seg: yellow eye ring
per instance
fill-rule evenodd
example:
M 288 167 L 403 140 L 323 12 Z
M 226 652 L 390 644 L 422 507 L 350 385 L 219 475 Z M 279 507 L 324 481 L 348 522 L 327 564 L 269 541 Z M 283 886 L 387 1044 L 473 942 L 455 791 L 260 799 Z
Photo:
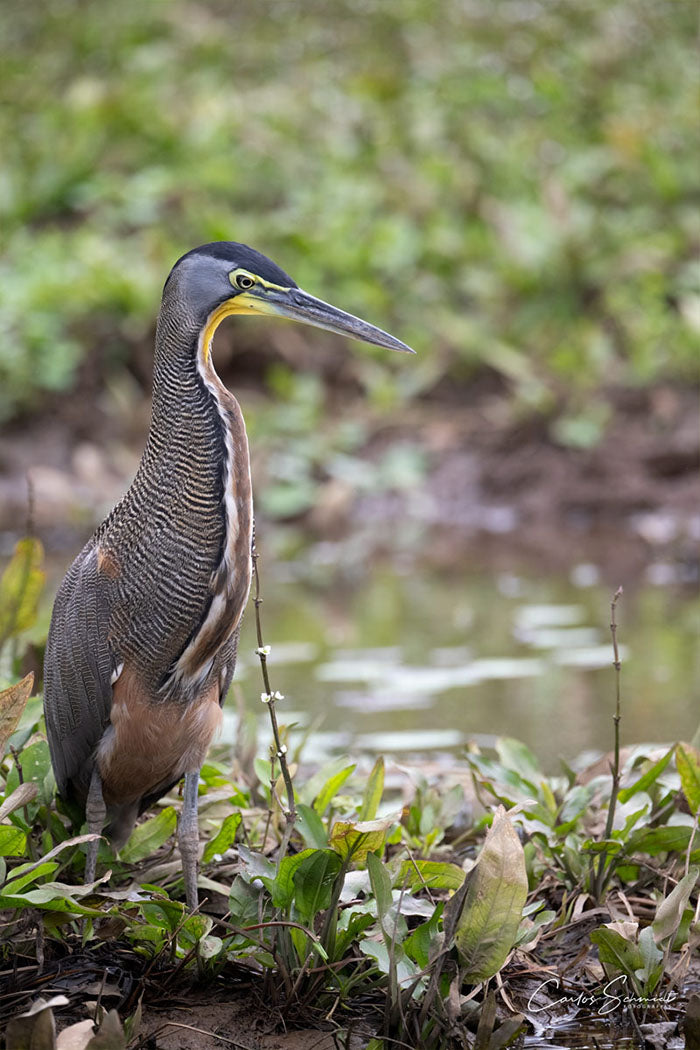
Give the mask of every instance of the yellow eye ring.
M 235 283 L 238 288 L 243 291 L 248 290 L 253 287 L 254 283 L 253 278 L 246 274 L 241 273 L 235 276 Z

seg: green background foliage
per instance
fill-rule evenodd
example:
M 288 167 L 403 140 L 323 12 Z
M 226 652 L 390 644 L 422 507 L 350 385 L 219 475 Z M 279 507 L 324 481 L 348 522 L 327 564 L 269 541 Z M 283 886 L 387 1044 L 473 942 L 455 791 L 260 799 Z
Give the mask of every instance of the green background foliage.
M 507 378 L 524 407 L 577 409 L 598 387 L 689 375 L 700 323 L 700 218 L 697 210 L 696 7 L 692 0 L 490 0 L 378 0 L 237 5 L 221 0 L 100 3 L 56 0 L 40 5 L 9 2 L 0 9 L 0 222 L 3 244 L 0 259 L 0 419 L 36 408 L 36 393 L 66 389 L 88 356 L 102 377 L 139 354 L 147 360 L 160 287 L 175 258 L 194 244 L 221 238 L 250 242 L 278 260 L 304 287 L 390 328 L 421 351 L 415 366 L 379 380 L 372 351 L 355 347 L 365 387 L 389 386 L 398 404 L 446 379 L 459 382 L 486 364 Z

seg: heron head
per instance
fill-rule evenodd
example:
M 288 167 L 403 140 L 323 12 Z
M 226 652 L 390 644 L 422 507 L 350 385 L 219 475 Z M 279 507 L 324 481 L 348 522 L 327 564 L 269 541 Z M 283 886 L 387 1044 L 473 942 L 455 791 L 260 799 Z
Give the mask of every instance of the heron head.
M 413 353 L 410 347 L 384 331 L 303 291 L 290 276 L 260 252 L 238 242 L 213 242 L 190 251 L 177 262 L 166 283 L 176 282 L 177 294 L 205 327 L 208 342 L 223 318 L 232 315 L 262 315 L 283 317 L 372 344 L 398 351 Z

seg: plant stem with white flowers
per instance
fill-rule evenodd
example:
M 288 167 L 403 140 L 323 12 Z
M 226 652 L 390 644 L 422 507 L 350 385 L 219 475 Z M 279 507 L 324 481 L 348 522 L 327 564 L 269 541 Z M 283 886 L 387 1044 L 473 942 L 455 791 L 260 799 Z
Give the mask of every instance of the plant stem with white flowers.
M 270 682 L 267 661 L 270 651 L 270 646 L 264 644 L 261 625 L 260 608 L 263 600 L 260 594 L 260 579 L 258 567 L 258 552 L 254 541 L 252 551 L 253 572 L 255 584 L 254 604 L 258 647 L 255 652 L 259 656 L 265 692 L 261 693 L 261 701 L 268 706 L 272 728 L 274 744 L 271 750 L 271 807 L 275 803 L 275 785 L 274 766 L 275 760 L 279 761 L 287 797 L 287 807 L 285 811 L 285 826 L 278 853 L 279 861 L 285 856 L 297 816 L 293 784 L 287 761 L 287 747 L 281 740 L 276 712 L 276 702 L 283 700 L 283 695 L 278 691 L 273 691 Z

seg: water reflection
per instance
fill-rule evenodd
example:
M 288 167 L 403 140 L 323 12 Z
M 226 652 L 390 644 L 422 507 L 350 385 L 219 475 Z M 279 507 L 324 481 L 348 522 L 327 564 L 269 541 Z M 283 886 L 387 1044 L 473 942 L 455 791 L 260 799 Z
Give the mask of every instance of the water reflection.
M 580 573 L 585 587 L 577 586 L 577 573 L 567 580 L 459 572 L 452 574 L 400 573 L 388 566 L 351 585 L 327 572 L 325 579 L 304 580 L 303 564 L 291 572 L 286 562 L 284 579 L 275 580 L 273 566 L 267 571 L 263 635 L 272 648 L 270 663 L 275 686 L 287 697 L 279 716 L 306 726 L 322 723 L 304 752 L 309 761 L 351 749 L 392 752 L 453 750 L 475 736 L 506 734 L 524 740 L 552 769 L 559 754 L 570 759 L 585 750 L 611 747 L 614 682 L 608 625 L 611 586 L 591 585 L 595 572 Z M 697 727 L 700 662 L 696 644 L 700 610 L 695 595 L 648 586 L 624 597 L 618 609 L 620 649 L 623 665 L 623 739 L 625 743 L 690 738 Z M 237 680 L 252 707 L 260 691 L 251 609 L 243 629 Z M 233 733 L 233 718 L 227 718 L 227 735 Z

